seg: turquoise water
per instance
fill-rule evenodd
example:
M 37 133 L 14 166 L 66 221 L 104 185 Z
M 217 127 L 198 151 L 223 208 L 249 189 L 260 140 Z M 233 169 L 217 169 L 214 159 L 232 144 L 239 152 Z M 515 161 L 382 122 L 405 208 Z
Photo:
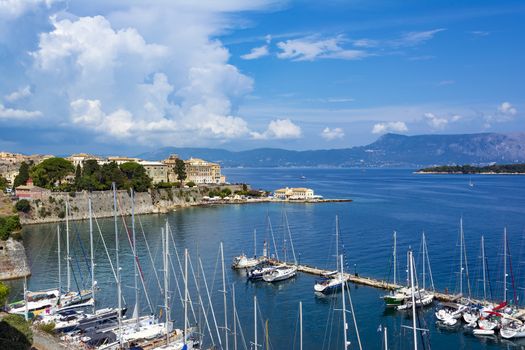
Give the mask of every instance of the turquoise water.
M 493 297 L 498 300 L 502 298 L 503 250 L 503 228 L 507 227 L 512 265 L 513 284 L 509 279 L 510 298 L 515 288 L 518 302 L 524 299 L 525 272 L 520 260 L 525 260 L 524 234 L 525 222 L 525 176 L 472 176 L 475 187 L 469 187 L 469 177 L 458 175 L 414 175 L 411 170 L 305 169 L 224 169 L 229 181 L 251 183 L 253 187 L 273 190 L 285 186 L 309 187 L 327 198 L 352 198 L 351 203 L 234 205 L 183 209 L 166 215 L 145 215 L 137 218 L 138 247 L 152 306 L 157 314 L 163 300 L 147 254 L 139 223 L 143 225 L 162 284 L 160 230 L 167 218 L 174 231 L 177 246 L 182 259 L 183 248 L 188 247 L 195 270 L 199 256 L 202 260 L 219 327 L 223 327 L 222 278 L 218 254 L 220 241 L 224 241 L 224 252 L 228 266 L 234 256 L 242 252 L 253 253 L 253 229 L 258 231 L 258 249 L 262 249 L 262 240 L 271 238 L 267 235 L 266 215 L 271 218 L 278 246 L 283 242 L 283 209 L 287 214 L 297 258 L 304 263 L 332 269 L 335 265 L 334 250 L 335 214 L 340 218 L 340 231 L 348 270 L 381 279 L 389 277 L 392 233 L 397 230 L 400 278 L 405 278 L 404 257 L 409 245 L 415 250 L 415 257 L 419 259 L 421 232 L 426 233 L 434 282 L 438 290 L 456 291 L 456 273 L 459 260 L 458 240 L 459 220 L 463 218 L 473 295 L 480 295 L 480 236 L 485 235 Z M 262 283 L 246 283 L 244 274 L 227 268 L 228 293 L 231 297 L 231 285 L 235 284 L 238 311 L 247 345 L 253 338 L 253 296 L 257 295 L 260 310 L 259 341 L 263 335 L 263 322 L 268 319 L 271 349 L 298 349 L 298 303 L 303 302 L 304 326 L 304 349 L 342 349 L 342 316 L 339 295 L 321 298 L 313 294 L 314 277 L 301 274 L 292 280 L 273 285 Z M 379 324 L 389 329 L 389 344 L 391 349 L 405 349 L 411 347 L 412 333 L 401 325 L 412 322 L 407 314 L 385 312 L 381 296 L 383 291 L 361 286 L 351 285 L 351 293 L 363 345 L 367 349 L 381 349 L 381 334 L 377 332 Z M 31 289 L 57 286 L 56 224 L 25 226 L 24 236 L 34 274 L 28 282 Z M 436 327 L 432 308 L 427 308 L 423 315 L 430 333 L 432 348 L 479 349 L 524 348 L 523 343 L 502 342 L 496 339 L 479 339 L 460 331 L 443 330 Z M 115 286 L 108 261 L 97 232 L 96 242 L 97 280 L 100 287 L 99 302 L 101 306 L 116 305 Z M 128 240 L 122 230 L 121 240 L 124 292 L 128 306 L 133 304 L 133 269 Z M 76 231 L 88 252 L 88 222 L 72 222 L 72 241 L 85 284 L 89 279 L 77 238 Z M 99 224 L 112 255 L 114 246 L 113 222 L 109 219 L 98 219 Z M 179 296 L 173 278 L 173 317 L 179 327 L 183 324 L 183 315 Z M 357 348 L 357 342 L 349 313 L 351 348 Z M 141 296 L 141 312 L 150 312 L 146 300 Z M 196 316 L 204 323 L 195 299 Z M 228 317 L 230 322 L 232 302 L 229 298 Z M 191 284 L 192 295 L 196 298 L 194 283 Z M 215 327 L 209 316 L 215 340 Z M 64 263 L 62 283 L 66 281 Z M 20 292 L 20 284 L 14 284 L 15 290 Z M 77 271 L 77 283 L 83 284 Z M 182 281 L 176 264 L 178 280 Z M 206 329 L 206 340 L 211 340 Z

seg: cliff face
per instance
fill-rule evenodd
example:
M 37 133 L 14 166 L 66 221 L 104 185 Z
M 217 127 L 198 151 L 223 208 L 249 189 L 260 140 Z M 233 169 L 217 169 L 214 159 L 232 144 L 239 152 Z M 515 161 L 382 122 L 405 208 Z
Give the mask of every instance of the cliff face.
M 23 244 L 11 238 L 5 241 L 0 241 L 0 280 L 7 280 L 21 278 L 31 275 Z
M 91 196 L 93 215 L 97 217 L 108 217 L 113 216 L 113 191 L 88 192 L 84 191 L 75 193 L 59 192 L 54 192 L 40 200 L 31 201 L 32 210 L 28 213 L 20 213 L 20 220 L 22 224 L 32 224 L 62 221 L 65 217 L 65 201 L 69 200 L 69 220 L 80 220 L 89 218 L 88 200 Z M 206 187 L 155 189 L 147 192 L 135 193 L 135 214 L 164 213 L 177 208 L 203 204 L 202 197 L 208 195 L 210 189 Z M 131 197 L 126 190 L 117 191 L 117 202 L 120 212 L 131 216 Z M 228 187 L 232 192 L 243 189 L 241 185 L 228 185 L 219 187 L 213 186 L 214 190 Z

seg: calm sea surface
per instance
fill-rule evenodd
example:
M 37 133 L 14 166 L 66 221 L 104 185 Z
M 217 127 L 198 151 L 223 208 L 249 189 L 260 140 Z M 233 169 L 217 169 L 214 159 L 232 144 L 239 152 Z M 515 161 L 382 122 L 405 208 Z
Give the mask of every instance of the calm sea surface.
M 249 182 L 253 187 L 273 190 L 282 186 L 309 187 L 327 198 L 352 198 L 351 203 L 231 205 L 183 209 L 166 215 L 145 215 L 137 217 L 136 222 L 139 252 L 152 310 L 158 314 L 163 301 L 154 271 L 156 269 L 162 284 L 162 246 L 160 238 L 161 228 L 167 219 L 174 232 L 178 252 L 182 261 L 184 247 L 189 249 L 194 274 L 190 274 L 190 288 L 196 316 L 207 342 L 211 342 L 195 288 L 195 279 L 199 282 L 215 344 L 218 339 L 202 282 L 205 277 L 211 293 L 219 332 L 223 335 L 224 313 L 219 245 L 222 240 L 227 265 L 226 276 L 228 287 L 228 323 L 232 320 L 232 285 L 235 285 L 237 307 L 245 342 L 238 331 L 239 348 L 249 347 L 254 336 L 253 295 L 257 295 L 259 314 L 258 327 L 259 343 L 263 337 L 264 323 L 268 320 L 271 349 L 299 349 L 298 313 L 299 301 L 303 301 L 304 349 L 341 349 L 342 345 L 341 296 L 317 297 L 313 291 L 314 277 L 302 274 L 291 280 L 272 285 L 263 282 L 247 283 L 244 274 L 229 268 L 232 258 L 242 252 L 253 255 L 253 230 L 257 229 L 257 249 L 261 254 L 263 240 L 271 241 L 268 231 L 267 215 L 271 220 L 279 255 L 283 256 L 283 211 L 287 215 L 297 258 L 300 262 L 330 269 L 335 268 L 335 215 L 339 216 L 341 238 L 348 271 L 382 279 L 389 277 L 393 230 L 397 231 L 400 279 L 405 280 L 406 252 L 410 245 L 417 260 L 422 260 L 419 253 L 422 231 L 426 234 L 434 284 L 438 290 L 457 291 L 457 275 L 459 260 L 458 234 L 460 217 L 463 219 L 472 294 L 478 296 L 482 294 L 480 255 L 480 238 L 484 234 L 491 282 L 490 288 L 494 299 L 501 300 L 503 287 L 503 229 L 507 228 L 512 265 L 509 275 L 509 295 L 516 298 L 523 306 L 525 279 L 525 176 L 472 176 L 473 187 L 469 187 L 469 177 L 460 175 L 415 175 L 409 170 L 300 169 L 224 169 L 230 182 Z M 382 345 L 381 334 L 377 332 L 379 325 L 388 328 L 390 349 L 407 349 L 412 345 L 412 332 L 401 325 L 412 323 L 409 315 L 401 312 L 385 312 L 381 298 L 384 291 L 352 284 L 351 295 L 364 349 L 380 349 Z M 30 290 L 55 287 L 58 281 L 56 224 L 30 226 L 24 227 L 24 242 L 28 252 L 33 274 L 29 281 Z M 462 329 L 452 331 L 436 327 L 432 307 L 423 312 L 433 349 L 482 349 L 525 348 L 524 343 L 507 342 L 493 338 L 477 338 Z M 71 246 L 74 251 L 72 285 L 90 284 L 83 251 L 89 256 L 88 222 L 72 222 L 71 227 Z M 116 290 L 111 268 L 96 224 L 96 279 L 100 288 L 98 302 L 100 306 L 116 306 Z M 126 304 L 131 308 L 134 303 L 133 268 L 127 236 L 119 218 L 122 272 Z M 179 328 L 184 324 L 180 295 L 172 275 L 172 316 Z M 113 260 L 115 245 L 112 219 L 97 219 Z M 348 313 L 351 348 L 358 348 L 350 313 Z M 174 249 L 172 255 L 176 277 L 182 289 L 181 273 Z M 143 315 L 151 312 L 142 290 L 140 304 Z M 155 265 L 149 259 L 141 227 L 144 231 L 152 252 Z M 17 299 L 21 297 L 21 283 L 13 283 Z M 204 276 L 198 269 L 199 256 L 204 268 Z M 66 282 L 64 261 L 62 283 Z M 290 241 L 286 253 L 291 257 Z M 132 220 L 125 218 L 129 227 Z M 234 340 L 230 336 L 230 349 Z

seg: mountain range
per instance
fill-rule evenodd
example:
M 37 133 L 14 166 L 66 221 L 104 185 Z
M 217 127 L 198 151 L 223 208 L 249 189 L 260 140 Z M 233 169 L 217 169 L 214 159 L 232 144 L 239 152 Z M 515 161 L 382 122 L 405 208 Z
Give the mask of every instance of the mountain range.
M 401 167 L 416 168 L 437 165 L 450 165 L 463 164 L 484 165 L 492 163 L 503 164 L 525 162 L 525 133 L 504 134 L 500 133 L 459 134 L 451 135 L 423 135 L 409 136 L 389 133 L 382 136 L 370 145 L 339 149 L 297 151 L 272 148 L 262 148 L 244 151 L 231 151 L 223 149 L 205 148 L 189 148 L 167 147 L 138 155 L 141 159 L 154 160 L 166 159 L 170 154 L 175 154 L 184 159 L 192 157 L 220 163 L 224 167 Z

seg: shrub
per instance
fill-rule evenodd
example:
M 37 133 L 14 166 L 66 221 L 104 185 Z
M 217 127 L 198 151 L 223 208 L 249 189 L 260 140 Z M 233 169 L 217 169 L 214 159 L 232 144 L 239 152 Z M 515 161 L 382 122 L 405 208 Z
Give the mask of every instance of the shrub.
M 189 183 L 186 183 L 187 186 L 191 188 L 191 187 L 195 187 L 196 186 L 195 182 L 191 181 L 187 182 Z
M 54 335 L 55 323 L 53 322 L 49 322 L 47 323 L 39 323 L 37 327 L 40 330 L 46 333 Z
M 65 212 L 66 211 L 63 210 L 59 211 L 58 216 L 60 219 L 66 218 L 65 217 Z
M 12 232 L 13 232 L 20 229 L 21 227 L 19 219 L 19 217 L 15 215 L 15 216 L 0 217 L 0 239 L 3 240 L 7 240 Z
M 26 213 L 28 213 L 31 209 L 31 205 L 29 201 L 25 199 L 21 199 L 16 203 L 15 208 L 19 211 Z
M 4 306 L 7 301 L 7 298 L 9 294 L 10 290 L 9 286 L 1 282 L 0 283 L 0 307 Z
M 0 338 L 0 349 L 9 349 L 14 350 L 29 349 L 33 341 L 33 337 L 29 322 L 25 321 L 24 317 L 20 315 L 11 314 L 4 317 L 0 322 L 0 334 L 2 335 Z

